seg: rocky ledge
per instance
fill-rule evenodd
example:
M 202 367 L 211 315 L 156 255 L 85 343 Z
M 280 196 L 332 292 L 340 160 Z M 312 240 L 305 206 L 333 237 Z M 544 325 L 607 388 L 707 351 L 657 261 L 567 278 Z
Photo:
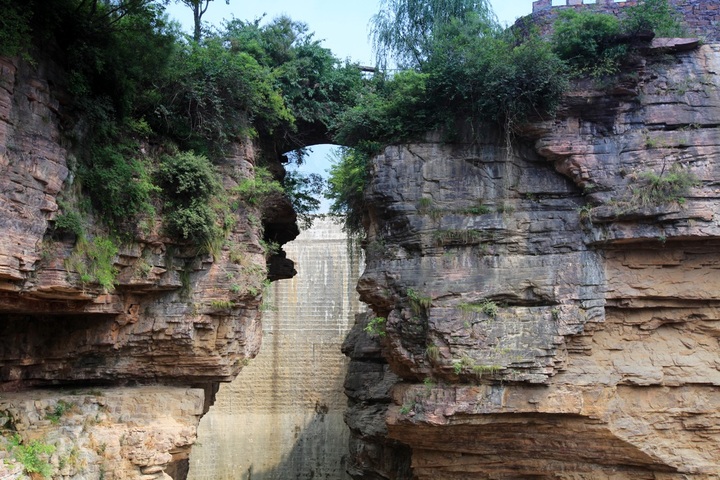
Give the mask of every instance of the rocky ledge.
M 116 254 L 110 255 L 108 268 L 116 272 L 114 289 L 103 288 L 88 272 L 94 254 L 82 252 L 75 236 L 56 232 L 52 226 L 59 213 L 59 199 L 75 196 L 72 147 L 68 143 L 60 83 L 51 64 L 30 64 L 20 59 L 0 59 L 0 231 L 0 380 L 0 434 L 17 434 L 25 448 L 34 440 L 56 445 L 55 463 L 77 454 L 78 468 L 55 466 L 56 478 L 160 478 L 168 472 L 182 472 L 178 462 L 186 460 L 200 416 L 208 408 L 218 382 L 232 380 L 259 349 L 261 341 L 260 311 L 264 281 L 293 276 L 292 263 L 281 254 L 268 258 L 262 241 L 284 243 L 298 234 L 293 209 L 284 197 L 271 198 L 259 206 L 241 204 L 232 210 L 232 227 L 223 244 L 209 249 L 213 254 L 199 254 L 197 247 L 180 244 L 164 236 L 158 220 L 150 219 L 134 232 L 127 232 Z M 217 167 L 227 190 L 254 176 L 256 149 L 248 143 L 236 145 Z M 42 420 L 59 405 L 73 405 L 69 416 L 61 415 L 54 424 Z M 102 223 L 88 215 L 89 242 L 103 233 Z M 156 385 L 153 390 L 137 389 L 117 390 L 123 385 Z M 40 392 L 27 389 L 52 386 L 59 389 Z M 85 451 L 88 442 L 95 442 L 97 448 Z M 173 473 L 174 478 L 185 478 L 183 473 Z M 73 444 L 80 452 L 64 448 Z M 97 394 L 82 394 L 89 389 Z
M 372 445 L 354 451 L 354 478 L 485 479 L 555 478 L 574 479 L 720 479 L 720 365 L 717 360 L 720 334 L 720 90 L 720 45 L 705 45 L 691 51 L 649 57 L 607 85 L 581 81 L 569 95 L 556 119 L 528 124 L 519 136 L 507 137 L 489 126 L 477 129 L 463 141 L 450 145 L 430 136 L 425 143 L 389 147 L 373 160 L 367 217 L 367 268 L 358 286 L 362 298 L 384 322 L 384 336 L 358 331 L 345 350 L 354 354 L 346 386 L 353 405 L 365 404 L 349 414 L 356 441 Z M 384 454 L 403 446 L 413 473 L 391 474 Z M 387 390 L 391 374 L 399 376 L 381 409 L 363 398 Z M 375 354 L 370 375 L 365 342 L 382 346 L 383 360 Z

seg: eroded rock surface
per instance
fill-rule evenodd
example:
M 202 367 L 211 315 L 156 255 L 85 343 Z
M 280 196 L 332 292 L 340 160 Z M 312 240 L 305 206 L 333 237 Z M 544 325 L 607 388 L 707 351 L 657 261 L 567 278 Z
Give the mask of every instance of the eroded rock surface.
M 265 279 L 287 278 L 295 273 L 291 261 L 279 255 L 267 262 L 262 240 L 283 243 L 298 234 L 294 213 L 286 197 L 269 198 L 262 206 L 243 205 L 233 206 L 231 228 L 223 244 L 210 249 L 212 254 L 199 255 L 197 246 L 182 245 L 165 236 L 158 220 L 150 218 L 143 227 L 127 234 L 111 264 L 118 271 L 114 289 L 103 288 L 81 271 L 88 266 L 73 235 L 54 233 L 53 224 L 59 213 L 59 197 L 71 198 L 75 194 L 73 146 L 66 141 L 67 123 L 56 76 L 50 64 L 31 64 L 19 59 L 0 59 L 0 296 L 0 401 L 11 424 L 25 444 L 41 434 L 44 441 L 76 442 L 86 467 L 67 471 L 55 465 L 60 478 L 103 478 L 96 474 L 105 463 L 114 474 L 105 478 L 167 478 L 179 456 L 187 456 L 201 414 L 209 408 L 216 382 L 233 380 L 246 362 L 257 354 L 262 336 L 259 311 Z M 48 386 L 97 389 L 101 396 L 73 399 L 83 416 L 87 413 L 82 405 L 111 408 L 117 396 L 119 407 L 100 419 L 109 449 L 123 435 L 127 442 L 105 456 L 85 456 L 87 432 L 66 435 L 65 429 L 74 430 L 76 425 L 33 424 L 43 419 L 41 409 L 70 395 L 64 391 L 44 392 L 40 404 L 25 401 L 35 395 L 26 389 Z M 227 191 L 254 175 L 255 149 L 249 144 L 237 144 L 217 166 Z M 158 387 L 149 394 L 145 390 L 115 390 L 106 394 L 105 387 L 127 385 L 174 385 L 181 389 Z M 101 222 L 89 216 L 84 219 L 90 242 L 105 233 Z M 188 411 L 169 407 L 186 403 L 185 395 L 193 405 Z M 155 423 L 155 416 L 169 419 L 163 425 Z M 174 478 L 184 478 L 187 471 L 171 473 Z M 136 430 L 128 430 L 125 423 L 132 422 Z M 140 448 L 150 441 L 158 447 Z M 135 395 L 133 406 L 126 397 Z
M 204 392 L 200 389 L 157 387 L 146 387 L 98 389 L 81 389 L 73 391 L 36 391 L 5 394 L 0 399 L 0 429 L 11 427 L 29 443 L 34 440 L 55 447 L 48 461 L 54 468 L 53 479 L 103 478 L 108 480 L 135 479 L 141 478 L 145 480 L 176 478 L 181 471 L 187 472 L 187 463 L 191 446 L 195 442 L 197 424 L 204 411 Z M 0 438 L 0 471 L 2 476 L 4 461 L 6 472 L 16 470 L 14 457 L 4 452 L 9 445 Z M 17 478 L 29 478 L 18 474 Z
M 707 45 L 663 59 L 649 58 L 611 86 L 577 85 L 555 120 L 529 124 L 520 138 L 508 139 L 488 127 L 451 146 L 432 138 L 422 144 L 389 147 L 374 160 L 368 203 L 367 269 L 359 284 L 362 299 L 387 320 L 383 351 L 392 371 L 403 379 L 392 389 L 393 405 L 388 409 L 366 410 L 368 426 L 384 417 L 389 437 L 412 448 L 412 476 L 385 476 L 383 461 L 365 461 L 366 469 L 383 478 L 502 479 L 539 478 L 590 479 L 717 479 L 720 471 L 719 366 L 720 308 L 720 217 L 720 92 L 720 45 Z M 347 380 L 351 386 L 364 378 L 353 363 Z

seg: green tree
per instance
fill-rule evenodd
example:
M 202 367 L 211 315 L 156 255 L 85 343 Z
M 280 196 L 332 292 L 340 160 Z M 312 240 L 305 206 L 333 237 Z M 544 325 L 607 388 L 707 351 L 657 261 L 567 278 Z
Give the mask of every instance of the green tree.
M 262 66 L 268 69 L 274 76 L 286 106 L 295 120 L 295 127 L 278 129 L 274 133 L 275 148 L 281 152 L 300 149 L 308 145 L 328 142 L 327 133 L 339 112 L 356 102 L 363 88 L 361 73 L 356 65 L 341 62 L 312 35 L 304 23 L 296 22 L 282 15 L 262 27 L 259 19 L 252 22 L 236 20 L 227 23 L 223 38 L 230 46 L 232 52 L 249 54 Z
M 209 244 L 221 234 L 216 226 L 217 215 L 210 205 L 212 197 L 221 187 L 215 168 L 205 156 L 195 154 L 191 152 L 182 152 L 172 156 L 165 156 L 162 160 L 157 176 L 159 185 L 162 186 L 166 201 L 165 208 L 165 226 L 169 234 L 176 238 L 180 238 L 191 241 L 196 244 Z
M 622 32 L 620 22 L 615 16 L 590 12 L 579 12 L 571 9 L 562 11 L 554 27 L 554 32 L 552 41 L 555 50 L 559 57 L 565 61 L 580 75 L 589 74 L 596 76 L 616 73 L 620 63 L 627 53 L 627 45 L 619 42 L 618 38 Z
M 642 2 L 626 9 L 626 15 L 622 23 L 623 30 L 630 34 L 634 34 L 646 31 L 652 31 L 656 36 L 665 37 L 682 37 L 687 34 L 679 21 L 677 12 L 669 5 L 667 0 L 646 0 Z
M 437 101 L 435 118 L 446 117 L 446 122 L 456 120 L 459 116 L 465 119 L 496 122 L 507 129 L 511 129 L 532 116 L 539 116 L 553 113 L 568 85 L 565 65 L 552 50 L 549 44 L 536 36 L 530 36 L 522 40 L 514 36 L 512 31 L 486 35 L 482 20 L 470 17 L 463 22 L 455 21 L 444 27 L 443 35 L 438 36 L 432 46 L 431 54 L 425 68 L 428 73 L 428 94 Z
M 26 7 L 22 7 L 14 0 L 0 0 L 0 9 L 3 13 L 0 17 L 0 55 L 7 56 L 14 56 L 23 53 L 27 54 L 27 50 L 31 42 L 30 19 L 32 15 L 32 10 Z
M 193 38 L 195 42 L 199 42 L 202 34 L 202 17 L 206 12 L 212 0 L 176 0 L 187 6 L 193 11 L 194 28 L 193 33 Z M 229 4 L 229 0 L 225 0 L 226 4 Z
M 334 153 L 334 157 L 330 172 L 326 197 L 332 200 L 330 212 L 336 215 L 343 216 L 345 220 L 345 229 L 351 233 L 359 233 L 363 230 L 362 220 L 364 208 L 364 191 L 369 178 L 369 156 L 360 150 L 345 147 L 341 147 Z
M 193 42 L 179 46 L 172 61 L 171 69 L 167 77 L 159 81 L 158 104 L 154 110 L 158 114 L 153 119 L 155 130 L 172 135 L 184 148 L 202 152 L 214 153 L 222 152 L 229 143 L 242 135 L 271 134 L 275 128 L 291 129 L 295 119 L 286 106 L 276 82 L 276 77 L 272 70 L 259 64 L 257 60 L 245 52 L 234 52 L 226 47 L 224 40 L 219 37 L 208 37 L 200 44 Z
M 371 34 L 378 64 L 385 67 L 389 57 L 393 57 L 399 66 L 405 68 L 417 68 L 423 64 L 428 55 L 429 47 L 440 30 L 454 19 L 461 19 L 471 13 L 483 19 L 488 31 L 498 31 L 499 26 L 488 0 L 382 0 L 380 12 L 371 18 Z
M 391 77 L 377 75 L 366 84 L 365 92 L 354 106 L 349 107 L 337 117 L 334 136 L 336 143 L 353 147 L 367 155 L 374 155 L 385 145 L 418 138 L 439 125 L 442 121 L 441 112 L 434 108 L 434 100 L 427 90 L 428 74 L 417 72 L 413 70 L 402 71 Z
M 297 171 L 290 171 L 286 175 L 282 182 L 285 193 L 289 198 L 303 228 L 309 228 L 312 224 L 312 219 L 311 214 L 319 209 L 320 205 L 320 198 L 325 188 L 325 183 L 323 179 L 320 175 L 313 173 L 307 174 Z

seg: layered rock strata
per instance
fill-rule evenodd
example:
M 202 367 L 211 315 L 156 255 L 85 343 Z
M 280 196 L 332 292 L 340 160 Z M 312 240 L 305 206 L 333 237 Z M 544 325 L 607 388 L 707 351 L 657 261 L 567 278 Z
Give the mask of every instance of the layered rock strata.
M 150 397 L 137 392 L 139 405 L 128 409 L 124 399 L 117 408 L 117 415 L 133 419 L 139 411 L 174 402 L 188 387 L 194 387 L 191 403 L 201 405 L 182 412 L 182 445 L 157 440 L 157 454 L 149 464 L 127 458 L 128 449 L 115 449 L 100 457 L 118 468 L 106 478 L 136 478 L 145 466 L 160 473 L 176 460 L 176 452 L 187 452 L 195 437 L 195 428 L 203 410 L 208 408 L 217 382 L 233 380 L 246 362 L 258 353 L 262 334 L 259 311 L 265 278 L 286 278 L 295 274 L 291 261 L 278 254 L 267 263 L 262 241 L 286 242 L 298 233 L 290 202 L 280 197 L 267 200 L 261 207 L 239 205 L 232 213 L 233 225 L 223 244 L 212 249 L 212 254 L 198 254 L 198 248 L 177 243 L 163 235 L 159 221 L 149 217 L 144 227 L 128 233 L 108 267 L 116 272 L 115 287 L 110 292 L 84 274 L 90 258 L 72 235 L 60 235 L 53 230 L 60 196 L 67 200 L 75 195 L 73 147 L 67 141 L 62 92 L 53 86 L 61 83 L 50 64 L 31 65 L 20 59 L 0 59 L 0 228 L 3 234 L 0 240 L 0 401 L 9 419 L 0 427 L 11 430 L 22 423 L 28 427 L 16 431 L 28 443 L 38 430 L 31 424 L 36 415 L 19 403 L 34 396 L 3 393 L 45 386 L 100 389 L 109 386 L 148 384 L 159 385 Z M 251 144 L 237 144 L 217 166 L 224 187 L 229 190 L 254 174 L 255 152 Z M 85 219 L 90 244 L 97 238 L 109 238 L 100 222 L 88 215 Z M 81 437 L 61 433 L 76 426 L 60 424 L 52 434 L 53 424 L 42 429 L 50 440 L 62 437 L 69 443 Z M 154 442 L 152 415 L 140 416 L 134 425 L 149 436 L 141 442 Z M 43 404 L 57 403 L 73 389 L 41 394 Z M 99 422 L 122 433 L 126 431 L 113 416 Z M 88 472 L 98 470 L 97 458 L 87 456 Z M 61 478 L 91 478 L 78 470 Z M 85 406 L 87 398 L 71 402 Z
M 354 478 L 412 478 L 717 479 L 720 471 L 719 320 L 720 166 L 720 45 L 707 45 L 671 58 L 650 58 L 611 85 L 577 84 L 555 120 L 532 123 L 518 138 L 505 137 L 489 126 L 451 146 L 434 137 L 421 144 L 388 147 L 373 160 L 368 202 L 367 270 L 358 284 L 362 299 L 386 320 L 386 336 L 378 338 L 391 371 L 403 379 L 392 388 L 393 405 L 388 409 L 366 410 L 365 425 L 387 424 L 387 437 L 411 448 L 412 474 L 390 476 L 380 454 L 376 460 L 355 456 L 368 473 Z M 364 381 L 356 360 L 350 367 L 348 383 L 367 382 L 366 389 L 385 389 L 383 374 L 374 382 Z

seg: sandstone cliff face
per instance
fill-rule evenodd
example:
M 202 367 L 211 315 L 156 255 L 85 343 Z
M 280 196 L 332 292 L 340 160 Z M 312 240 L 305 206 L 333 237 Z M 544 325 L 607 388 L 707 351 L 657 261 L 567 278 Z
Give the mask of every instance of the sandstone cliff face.
M 98 405 L 110 407 L 114 415 L 102 416 L 99 423 L 106 431 L 121 422 L 118 418 L 136 418 L 132 433 L 125 424 L 116 428 L 112 443 L 125 432 L 142 445 L 144 431 L 156 445 L 150 458 L 135 462 L 125 448 L 113 449 L 98 457 L 86 457 L 88 469 L 63 473 L 63 478 L 85 478 L 98 469 L 97 458 L 115 465 L 103 478 L 138 478 L 142 466 L 151 478 L 160 478 L 170 463 L 186 461 L 200 415 L 209 406 L 215 382 L 230 381 L 259 350 L 262 333 L 259 310 L 265 278 L 281 279 L 293 274 L 292 262 L 281 257 L 273 258 L 269 272 L 261 240 L 287 241 L 298 233 L 290 203 L 280 198 L 260 208 L 241 206 L 233 212 L 236 222 L 222 247 L 213 255 L 198 256 L 196 248 L 183 247 L 163 236 L 158 222 L 134 234 L 135 238 L 122 245 L 113 261 L 118 273 L 116 287 L 111 293 L 85 280 L 67 259 L 73 255 L 76 239 L 51 237 L 52 221 L 58 213 L 58 195 L 73 190 L 72 150 L 64 138 L 61 98 L 53 86 L 51 69 L 19 60 L 0 59 L 0 228 L 3 234 L 0 240 L 0 406 L 6 417 L 0 428 L 28 426 L 17 430 L 26 441 L 35 438 L 33 418 L 44 419 L 41 406 L 23 403 L 34 394 L 12 395 L 5 393 L 40 386 L 111 386 L 129 384 L 157 384 L 201 388 L 190 393 L 170 387 L 157 387 L 150 396 L 139 390 L 116 394 L 121 397 L 140 396 L 135 405 L 120 399 L 115 407 L 109 395 Z M 255 153 L 251 145 L 237 145 L 218 167 L 226 189 L 253 175 Z M 177 412 L 182 445 L 155 439 L 153 411 L 189 395 L 194 406 L 181 412 L 170 409 L 164 415 L 171 418 Z M 69 443 L 88 435 L 63 434 L 75 429 L 75 422 L 64 426 L 51 434 L 52 425 L 43 429 L 48 439 L 63 437 Z M 41 394 L 41 402 L 55 403 L 69 395 L 68 391 Z M 86 397 L 69 403 L 86 405 Z M 99 225 L 91 225 L 90 231 L 101 231 Z
M 706 45 L 696 50 L 640 64 L 637 71 L 602 89 L 580 84 L 569 96 L 556 120 L 529 125 L 522 138 L 506 139 L 488 126 L 463 143 L 448 145 L 431 138 L 424 144 L 389 147 L 373 161 L 368 213 L 367 270 L 358 284 L 362 299 L 387 320 L 387 336 L 378 340 L 391 370 L 403 379 L 392 389 L 393 406 L 365 412 L 364 426 L 387 424 L 387 437 L 411 447 L 412 475 L 390 475 L 380 453 L 374 459 L 357 453 L 354 460 L 363 467 L 354 478 L 418 478 L 713 479 L 720 473 L 719 319 L 720 169 L 720 45 Z M 383 385 L 385 374 L 371 382 L 359 369 L 361 358 L 351 363 L 348 385 L 364 382 L 366 392 Z

